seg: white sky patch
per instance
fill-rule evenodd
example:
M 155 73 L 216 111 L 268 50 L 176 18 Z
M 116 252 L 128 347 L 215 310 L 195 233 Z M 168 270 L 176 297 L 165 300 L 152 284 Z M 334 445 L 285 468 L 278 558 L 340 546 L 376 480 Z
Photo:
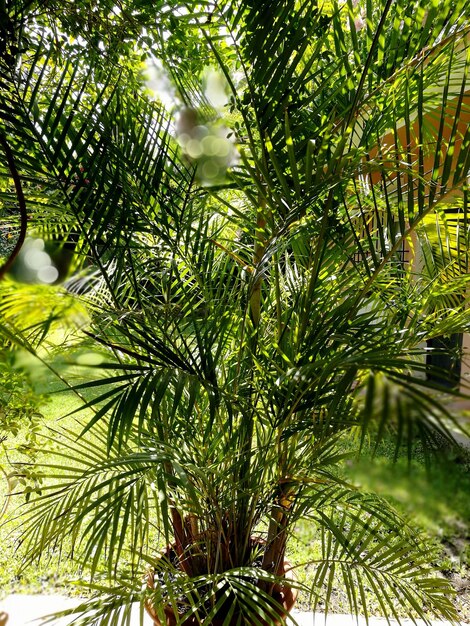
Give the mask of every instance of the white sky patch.
M 207 98 L 216 109 L 221 110 L 228 104 L 228 98 L 226 90 L 226 84 L 223 75 L 212 68 L 208 68 L 205 74 L 205 94 Z
M 158 59 L 149 58 L 147 61 L 146 76 L 147 76 L 146 85 L 156 99 L 160 100 L 166 109 L 172 109 L 176 106 L 182 105 L 178 98 L 174 87 L 170 79 L 162 65 Z
M 189 13 L 189 9 L 186 7 L 182 6 L 177 8 L 176 7 L 175 13 L 178 15 L 183 16 L 188 14 Z
M 69 37 L 70 41 L 74 43 L 78 43 L 80 46 L 85 48 L 88 45 L 86 39 L 79 35 L 75 37 Z

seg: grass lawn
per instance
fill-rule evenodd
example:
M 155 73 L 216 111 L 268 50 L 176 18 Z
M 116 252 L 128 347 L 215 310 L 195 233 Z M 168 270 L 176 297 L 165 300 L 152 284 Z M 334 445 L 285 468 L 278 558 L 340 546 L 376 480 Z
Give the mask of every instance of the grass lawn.
M 470 623 L 470 496 L 470 483 L 469 462 L 459 458 L 435 461 L 428 470 L 418 452 L 410 464 L 403 454 L 394 466 L 390 466 L 390 446 L 384 444 L 373 461 L 365 457 L 358 462 L 345 465 L 344 470 L 347 477 L 357 484 L 384 497 L 392 503 L 416 526 L 429 537 L 430 548 L 434 553 L 434 562 L 443 575 L 451 579 L 456 591 L 455 602 L 462 620 Z M 15 592 L 33 593 L 37 592 L 48 593 L 59 592 L 73 594 L 83 593 L 83 589 L 72 583 L 80 577 L 80 568 L 73 561 L 62 558 L 58 552 L 47 555 L 40 563 L 22 567 L 22 546 L 18 547 L 19 529 L 24 499 L 19 497 L 10 504 L 0 527 L 0 588 L 3 594 Z M 51 380 L 50 374 L 44 369 L 35 367 L 34 385 L 46 400 L 41 407 L 45 424 L 52 425 L 58 417 L 71 412 L 80 405 L 80 400 L 73 392 L 57 393 L 64 386 L 59 380 Z M 292 545 L 289 559 L 293 564 L 307 561 L 311 556 L 320 555 L 320 544 L 314 527 L 305 525 L 299 528 L 299 540 Z M 15 449 L 25 436 L 25 430 L 20 429 L 17 435 L 9 435 L 0 450 L 0 463 L 4 468 L 21 457 Z M 339 585 L 335 590 L 331 612 L 344 612 L 348 610 L 346 596 Z M 313 577 L 313 568 L 298 568 L 299 579 L 306 582 Z M 310 606 L 308 596 L 300 594 L 298 608 L 308 610 Z M 83 368 L 74 368 L 67 371 L 67 377 L 83 376 Z M 62 426 L 72 424 L 74 416 L 60 421 Z M 379 608 L 372 605 L 372 613 L 380 614 Z
M 470 623 L 470 452 L 465 453 L 450 451 L 442 458 L 435 459 L 430 467 L 426 467 L 424 461 L 418 451 L 415 458 L 409 463 L 405 452 L 395 465 L 389 465 L 390 452 L 384 445 L 382 451 L 373 462 L 363 459 L 350 469 L 351 478 L 365 489 L 369 489 L 384 497 L 403 513 L 413 524 L 429 537 L 430 549 L 434 551 L 434 563 L 445 577 L 451 580 L 456 593 L 455 602 L 462 621 Z
M 455 590 L 454 602 L 462 622 L 470 623 L 470 458 L 465 461 L 451 458 L 435 460 L 429 469 L 419 457 L 409 463 L 405 452 L 395 465 L 390 464 L 390 446 L 385 445 L 373 460 L 365 458 L 344 468 L 347 477 L 366 491 L 371 491 L 383 497 L 400 511 L 405 518 L 427 538 L 433 563 L 442 576 L 450 580 Z M 301 562 L 309 552 L 317 552 L 320 556 L 320 542 L 315 537 L 315 529 L 304 527 L 292 558 L 292 562 Z M 329 611 L 341 613 L 348 610 L 347 596 L 338 584 L 333 595 L 333 606 Z M 308 581 L 312 573 L 308 568 L 300 573 L 300 579 Z M 371 601 L 371 614 L 380 615 L 380 608 Z M 300 607 L 308 610 L 308 598 L 300 597 Z

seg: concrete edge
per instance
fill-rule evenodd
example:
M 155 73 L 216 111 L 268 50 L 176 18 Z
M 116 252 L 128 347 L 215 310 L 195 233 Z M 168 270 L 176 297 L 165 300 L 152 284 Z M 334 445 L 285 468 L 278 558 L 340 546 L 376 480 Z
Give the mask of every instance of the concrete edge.
M 35 595 L 11 594 L 0 602 L 0 626 L 40 626 L 45 616 L 74 607 L 81 603 L 83 599 L 59 595 L 51 595 L 39 594 Z M 293 610 L 291 616 L 299 626 L 367 626 L 366 618 L 345 614 L 330 614 L 326 617 L 323 613 L 304 612 L 297 610 Z M 387 621 L 384 617 L 369 617 L 369 626 L 384 626 L 388 623 L 392 626 L 399 624 L 396 620 Z M 140 616 L 139 605 L 133 606 L 131 622 L 132 626 L 140 626 Z M 425 622 L 421 620 L 404 619 L 399 623 L 404 626 L 425 626 Z M 70 622 L 70 618 L 61 618 L 48 622 L 48 626 L 65 626 Z M 432 626 L 451 626 L 451 622 L 432 620 Z M 143 626 L 153 626 L 152 621 L 149 616 L 144 614 Z M 462 626 L 470 626 L 470 624 L 462 624 Z

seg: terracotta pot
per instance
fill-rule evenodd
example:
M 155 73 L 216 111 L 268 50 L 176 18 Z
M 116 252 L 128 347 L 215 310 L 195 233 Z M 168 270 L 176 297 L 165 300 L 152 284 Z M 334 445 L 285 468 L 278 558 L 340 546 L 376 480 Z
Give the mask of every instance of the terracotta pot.
M 297 598 L 298 593 L 297 589 L 293 588 L 289 585 L 289 581 L 294 582 L 295 576 L 289 563 L 286 560 L 283 565 L 285 584 L 276 585 L 271 595 L 279 606 L 275 606 L 274 609 L 281 619 L 274 622 L 267 622 L 262 619 L 256 623 L 265 626 L 279 626 L 282 620 L 292 609 Z M 153 605 L 150 601 L 146 601 L 145 606 L 147 612 L 153 620 L 155 626 L 176 626 L 177 621 L 173 607 L 170 604 L 163 607 L 166 619 L 164 624 L 158 617 Z M 181 626 L 199 626 L 200 622 L 194 614 L 180 622 Z M 214 617 L 209 624 L 212 626 L 222 626 L 224 622 L 225 613 L 222 607 L 220 616 Z M 147 573 L 146 579 L 148 587 L 153 589 L 155 585 L 154 574 L 154 569 Z M 234 614 L 229 623 L 224 626 L 236 626 L 238 615 Z M 173 552 L 173 547 L 169 547 L 162 556 L 168 556 Z M 247 621 L 242 622 L 247 626 L 251 623 Z

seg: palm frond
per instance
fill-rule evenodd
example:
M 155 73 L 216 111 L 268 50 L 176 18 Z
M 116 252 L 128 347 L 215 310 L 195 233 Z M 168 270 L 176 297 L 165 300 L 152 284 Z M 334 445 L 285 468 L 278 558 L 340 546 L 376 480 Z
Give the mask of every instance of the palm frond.
M 396 600 L 400 596 L 400 606 L 406 606 L 407 613 L 413 620 L 418 616 L 427 619 L 424 609 L 431 615 L 435 614 L 446 615 L 447 619 L 454 620 L 454 608 L 449 598 L 450 586 L 447 580 L 435 576 L 427 564 L 430 556 L 417 538 L 398 528 L 393 530 L 375 517 L 362 514 L 357 515 L 344 509 L 333 519 L 323 512 L 319 513 L 322 529 L 322 556 L 317 565 L 313 586 L 323 588 L 323 601 L 328 606 L 338 580 L 342 580 L 347 592 L 350 610 L 355 613 L 362 612 L 368 620 L 369 615 L 367 597 L 372 590 L 379 603 L 381 611 L 385 617 L 400 620 L 400 615 L 396 608 Z M 315 594 L 314 609 L 318 606 L 321 596 Z

